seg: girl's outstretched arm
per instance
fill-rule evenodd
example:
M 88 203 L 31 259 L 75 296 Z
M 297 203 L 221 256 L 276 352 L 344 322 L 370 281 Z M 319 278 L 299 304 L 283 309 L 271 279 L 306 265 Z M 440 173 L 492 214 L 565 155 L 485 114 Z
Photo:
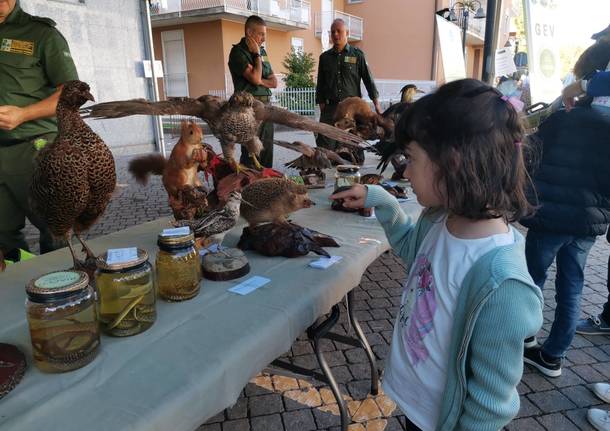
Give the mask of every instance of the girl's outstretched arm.
M 383 189 L 381 186 L 366 186 L 357 184 L 348 190 L 331 195 L 330 199 L 343 199 L 343 206 L 350 208 L 375 208 L 376 217 L 384 229 L 384 230 L 392 248 L 402 257 L 406 256 L 408 247 L 411 240 L 414 224 L 411 217 L 407 216 L 400 206 L 396 198 Z

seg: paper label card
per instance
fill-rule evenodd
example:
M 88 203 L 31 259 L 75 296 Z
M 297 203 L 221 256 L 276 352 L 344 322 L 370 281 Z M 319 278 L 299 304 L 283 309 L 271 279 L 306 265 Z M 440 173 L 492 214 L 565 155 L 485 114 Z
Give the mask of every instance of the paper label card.
M 228 291 L 242 295 L 246 295 L 263 286 L 271 281 L 269 278 L 258 276 L 254 276 L 244 281 L 233 287 L 228 289 Z
M 170 236 L 187 235 L 190 233 L 190 229 L 187 225 L 182 227 L 176 228 L 163 229 L 162 234 L 164 236 Z
M 130 247 L 131 248 L 108 249 L 107 254 L 106 263 L 110 265 L 115 264 L 124 263 L 136 260 L 138 257 L 137 247 Z
M 344 257 L 341 256 L 332 256 L 329 258 L 324 257 L 314 261 L 310 262 L 308 266 L 319 269 L 326 269 L 338 262 Z
M 213 244 L 209 246 L 210 247 L 200 249 L 199 252 L 200 256 L 204 256 L 209 253 L 217 253 L 219 250 L 219 245 L 217 244 Z

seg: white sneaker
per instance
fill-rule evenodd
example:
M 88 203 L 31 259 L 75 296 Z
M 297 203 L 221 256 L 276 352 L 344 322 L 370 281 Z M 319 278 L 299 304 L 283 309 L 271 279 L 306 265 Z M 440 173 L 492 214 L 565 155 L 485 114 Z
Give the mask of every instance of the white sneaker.
M 595 395 L 603 401 L 610 404 L 610 384 L 606 383 L 596 383 L 591 385 L 591 388 Z
M 595 429 L 599 431 L 610 431 L 610 416 L 609 411 L 593 408 L 588 410 L 587 415 L 588 420 Z
M 524 340 L 524 348 L 528 349 L 531 348 L 538 346 L 538 342 L 536 336 L 531 336 L 533 337 L 529 337 Z

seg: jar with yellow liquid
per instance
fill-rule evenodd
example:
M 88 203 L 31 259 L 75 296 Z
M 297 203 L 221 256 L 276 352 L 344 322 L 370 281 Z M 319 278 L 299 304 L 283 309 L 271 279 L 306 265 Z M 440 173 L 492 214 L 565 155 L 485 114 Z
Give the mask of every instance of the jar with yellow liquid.
M 89 283 L 89 278 L 85 272 L 72 270 L 48 273 L 29 282 L 26 288 L 26 310 L 33 350 L 33 360 L 37 368 L 44 372 L 58 373 L 78 369 L 90 363 L 98 353 L 100 345 L 100 337 L 94 292 Z
M 148 255 L 145 250 L 137 249 L 137 257 L 125 262 L 116 262 L 108 263 L 107 252 L 101 255 L 97 261 L 97 270 L 95 274 L 96 286 L 99 296 L 99 319 L 102 330 L 108 335 L 120 337 L 132 336 L 143 332 L 150 328 L 156 320 L 156 299 L 153 270 L 148 260 Z
M 200 282 L 202 277 L 199 254 L 195 247 L 194 234 L 189 229 L 188 233 L 184 233 L 176 235 L 164 235 L 163 233 L 158 236 L 158 243 L 159 249 L 156 259 L 156 272 L 157 284 L 159 296 L 168 301 L 181 301 L 190 299 L 194 297 L 199 293 L 200 287 Z

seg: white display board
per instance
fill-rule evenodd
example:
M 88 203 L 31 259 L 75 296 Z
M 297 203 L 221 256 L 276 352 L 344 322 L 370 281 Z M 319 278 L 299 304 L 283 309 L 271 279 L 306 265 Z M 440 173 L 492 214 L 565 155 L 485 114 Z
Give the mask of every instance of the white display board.
M 560 77 L 560 71 L 559 40 L 558 35 L 561 30 L 558 25 L 559 21 L 558 16 L 559 0 L 524 0 L 528 53 L 528 63 L 532 103 L 543 102 L 551 102 L 561 95 L 562 85 Z
M 465 60 L 462 47 L 462 35 L 459 27 L 449 22 L 445 19 L 437 15 L 436 20 L 443 68 L 444 72 L 445 82 L 455 81 L 454 80 L 466 78 L 466 73 Z

